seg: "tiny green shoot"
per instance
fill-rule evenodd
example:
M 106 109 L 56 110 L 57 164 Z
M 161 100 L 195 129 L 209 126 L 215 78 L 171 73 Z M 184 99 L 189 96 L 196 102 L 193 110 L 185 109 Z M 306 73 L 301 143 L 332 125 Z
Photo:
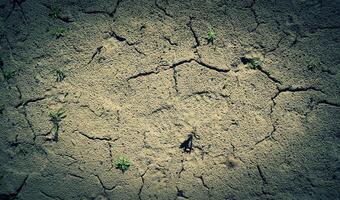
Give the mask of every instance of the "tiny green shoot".
M 61 13 L 61 9 L 57 7 L 51 7 L 49 15 L 50 17 L 57 18 L 59 17 Z
M 59 82 L 63 81 L 66 77 L 65 73 L 62 71 L 58 69 L 57 71 L 56 69 L 56 81 Z
M 3 71 L 3 75 L 5 79 L 6 81 L 7 79 L 7 81 L 15 76 L 16 72 L 15 70 L 5 70 Z
M 126 158 L 121 156 L 121 157 L 118 158 L 115 164 L 116 168 L 117 169 L 121 170 L 123 173 L 130 167 L 130 163 Z
M 216 33 L 212 30 L 210 30 L 207 34 L 207 38 L 206 38 L 208 42 L 209 45 L 209 43 L 213 44 L 213 43 L 216 38 Z
M 258 58 L 252 58 L 242 57 L 241 60 L 242 63 L 246 65 L 246 67 L 250 68 L 251 69 L 261 69 L 261 66 Z
M 65 29 L 61 27 L 59 28 L 57 28 L 53 33 L 53 35 L 55 35 L 57 39 L 61 37 L 65 37 Z
M 51 132 L 55 139 L 56 138 L 57 138 L 60 126 L 60 122 L 66 117 L 65 112 L 62 108 L 58 109 L 57 111 L 53 111 L 49 113 L 50 121 L 52 122 L 53 126 L 51 130 Z
M 246 65 L 251 69 L 259 69 L 261 67 L 258 60 L 252 59 L 250 59 L 249 63 Z

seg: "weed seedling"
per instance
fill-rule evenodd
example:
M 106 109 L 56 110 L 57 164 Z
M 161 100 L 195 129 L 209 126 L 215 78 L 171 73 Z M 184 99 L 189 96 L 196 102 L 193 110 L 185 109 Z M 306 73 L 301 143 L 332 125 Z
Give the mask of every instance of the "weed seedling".
M 247 66 L 248 68 L 253 69 L 260 69 L 261 67 L 260 63 L 259 65 L 259 61 L 258 59 L 250 58 L 242 57 L 241 60 L 241 62 Z
M 57 71 L 56 69 L 56 81 L 59 82 L 63 81 L 66 77 L 66 76 L 63 71 L 62 71 L 58 69 Z
M 258 61 L 253 59 L 251 59 L 247 66 L 252 69 L 256 69 L 260 68 L 260 65 Z
M 50 17 L 57 18 L 59 17 L 61 13 L 61 9 L 57 7 L 51 7 L 51 9 L 49 15 Z
M 130 162 L 124 157 L 119 157 L 115 164 L 116 165 L 116 169 L 118 169 L 122 171 L 124 173 L 130 166 Z
M 62 108 L 56 111 L 52 112 L 49 113 L 50 121 L 52 122 L 53 126 L 51 130 L 52 135 L 54 139 L 53 140 L 57 141 L 58 139 L 58 134 L 60 126 L 60 122 L 66 117 L 65 112 Z
M 215 32 L 211 30 L 211 32 L 210 30 L 207 34 L 207 38 L 206 38 L 208 42 L 209 45 L 209 43 L 213 44 L 213 43 L 216 38 L 216 33 Z
M 16 71 L 14 70 L 5 70 L 3 71 L 3 75 L 5 79 L 6 81 L 7 79 L 7 81 L 15 76 Z
M 60 28 L 56 29 L 54 33 L 53 33 L 56 37 L 57 39 L 61 37 L 65 37 L 65 29 L 63 28 Z

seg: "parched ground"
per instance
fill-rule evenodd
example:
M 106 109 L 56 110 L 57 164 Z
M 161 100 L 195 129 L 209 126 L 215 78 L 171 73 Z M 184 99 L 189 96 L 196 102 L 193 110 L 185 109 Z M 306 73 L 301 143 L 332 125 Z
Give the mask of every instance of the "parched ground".
M 0 68 L 0 199 L 45 200 L 63 200 L 110 199 L 114 200 L 183 199 L 203 200 L 248 199 L 340 199 L 340 0 L 177 0 L 59 0 L 0 0 Z M 53 133 L 49 113 L 64 108 L 66 117 L 61 122 L 58 134 Z M 132 166 L 124 173 L 114 167 L 118 156 L 124 156 L 130 160 Z M 188 154 L 178 147 L 193 134 L 193 150 Z M 206 37 L 209 30 L 216 32 L 216 40 L 208 44 Z M 244 60 L 259 59 L 257 68 L 252 70 Z M 63 81 L 56 81 L 57 69 L 67 75 Z M 57 38 L 55 32 L 64 28 L 64 36 Z

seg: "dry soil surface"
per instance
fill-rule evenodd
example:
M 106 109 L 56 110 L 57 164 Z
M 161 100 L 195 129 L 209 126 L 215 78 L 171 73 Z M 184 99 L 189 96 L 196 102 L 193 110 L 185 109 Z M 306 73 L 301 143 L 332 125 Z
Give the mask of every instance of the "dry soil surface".
M 166 199 L 220 200 L 230 199 L 340 199 L 340 0 L 334 0 L 162 0 L 0 0 L 0 86 L 0 199 L 44 200 L 131 199 L 135 200 Z M 59 131 L 54 130 L 48 113 L 64 108 L 66 117 L 59 122 Z M 125 173 L 116 168 L 115 163 L 119 156 L 124 156 L 132 163 Z M 184 152 L 179 146 L 192 134 L 192 152 Z M 209 31 L 216 32 L 216 38 L 209 43 L 206 36 Z M 57 69 L 65 75 L 63 81 L 60 73 L 57 81 Z

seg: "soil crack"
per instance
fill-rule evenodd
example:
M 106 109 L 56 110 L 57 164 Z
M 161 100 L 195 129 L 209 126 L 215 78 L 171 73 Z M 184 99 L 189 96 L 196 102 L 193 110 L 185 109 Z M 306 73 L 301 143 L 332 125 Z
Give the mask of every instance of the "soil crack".
M 14 193 L 6 194 L 0 194 L 0 198 L 11 200 L 12 199 L 17 199 L 24 186 L 25 186 L 27 181 L 29 177 L 29 175 L 26 175 L 26 176 L 21 184 L 18 188 Z
M 122 42 L 126 41 L 126 37 L 125 39 L 124 37 L 119 35 L 115 32 L 114 31 L 110 31 L 110 33 L 109 33 L 111 37 L 113 37 L 120 42 Z
M 110 191 L 113 190 L 118 186 L 114 185 L 111 187 L 109 187 L 105 186 L 105 185 L 99 176 L 100 175 L 94 174 L 92 174 L 96 177 L 97 177 L 98 180 L 100 184 L 104 191 L 105 194 L 107 189 L 108 190 Z
M 188 21 L 187 25 L 192 33 L 193 36 L 195 40 L 195 45 L 194 43 L 193 48 L 198 48 L 196 47 L 200 46 L 200 42 L 197 34 L 193 28 L 193 23 L 192 25 L 193 21 L 194 18 L 193 17 L 189 17 L 189 23 Z
M 251 32 L 255 32 L 259 26 L 259 25 L 263 23 L 259 21 L 258 16 L 254 7 L 256 3 L 256 0 L 253 0 L 250 6 L 245 8 L 250 8 L 251 11 L 254 17 L 256 23 L 256 27 L 253 29 L 249 31 Z
M 187 60 L 183 60 L 173 64 L 169 66 L 169 65 L 164 66 L 167 67 L 162 69 L 161 67 L 164 67 L 162 66 L 155 67 L 157 68 L 153 70 L 148 72 L 141 72 L 128 78 L 127 77 L 127 81 L 134 79 L 136 79 L 140 77 L 143 77 L 148 76 L 152 74 L 157 74 L 163 71 L 167 71 L 167 70 L 175 68 L 180 65 L 194 61 L 194 59 L 191 59 Z
M 22 7 L 22 3 L 23 3 L 27 0 L 12 0 L 11 3 L 12 3 L 12 7 L 9 13 L 5 18 L 5 21 L 9 20 L 8 19 L 12 14 L 15 10 L 16 7 L 18 7 L 23 16 L 25 24 L 27 24 L 28 20 L 23 8 Z
M 273 76 L 267 71 L 263 69 L 261 65 L 260 64 L 257 68 L 260 72 L 266 75 L 268 79 L 269 79 L 273 82 L 277 84 L 280 84 L 281 86 L 282 82 Z
M 227 73 L 231 70 L 227 69 L 222 69 L 212 65 L 210 65 L 199 60 L 195 60 L 195 62 L 204 67 L 217 72 L 223 73 Z
M 30 121 L 28 117 L 27 110 L 26 111 L 26 106 L 31 103 L 35 103 L 39 101 L 41 101 L 47 98 L 47 96 L 30 99 L 24 102 L 22 102 L 22 97 L 22 93 L 19 87 L 17 85 L 16 88 L 19 94 L 19 98 L 21 102 L 17 105 L 14 107 L 17 109 L 22 108 L 21 110 L 21 114 L 23 114 L 26 122 L 33 135 L 33 141 L 35 142 L 37 135 L 33 127 L 33 125 Z
M 171 45 L 174 46 L 178 46 L 178 44 L 176 42 L 172 41 L 170 37 L 166 36 L 162 37 Z
M 167 16 L 172 18 L 173 16 L 169 13 L 167 12 L 166 8 L 165 8 L 158 4 L 157 0 L 155 0 L 155 6 L 159 9 Z
M 41 190 L 40 189 L 40 193 L 47 197 L 51 199 L 58 200 L 64 200 L 62 198 L 55 196 L 50 195 L 47 193 Z
M 219 93 L 210 91 L 200 91 L 192 93 L 188 95 L 183 99 L 187 99 L 195 96 L 206 96 L 210 98 L 214 98 L 221 97 L 226 100 L 229 100 L 229 96 L 224 94 Z
M 136 79 L 140 77 L 152 75 L 150 74 L 156 74 L 160 72 L 156 69 L 155 71 L 143 72 L 137 74 L 132 76 L 127 79 L 128 81 L 132 79 Z
M 261 168 L 258 164 L 257 166 L 256 166 L 258 171 L 263 183 L 263 185 L 266 185 L 268 183 L 266 177 L 265 177 Z
M 190 197 L 185 196 L 184 191 L 179 189 L 176 185 L 177 192 L 177 196 L 180 197 L 185 198 L 183 199 L 187 199 Z
M 185 172 L 184 164 L 184 160 L 181 160 L 181 168 L 179 172 L 178 173 L 178 178 L 181 178 L 181 174 L 184 170 Z
M 338 107 L 340 107 L 340 104 L 338 103 L 331 102 L 327 100 L 321 100 L 323 101 L 319 101 L 318 104 L 325 104 L 329 106 Z
M 55 17 L 55 18 L 60 20 L 66 23 L 70 23 L 75 21 L 69 16 L 56 14 Z M 52 12 L 53 12 L 53 7 L 49 5 L 43 3 L 40 5 L 42 5 L 48 9 Z
M 114 163 L 113 159 L 112 146 L 110 142 L 108 142 L 108 146 L 110 159 L 111 166 L 110 171 L 113 167 L 114 169 Z
M 175 66 L 173 69 L 173 73 L 174 87 L 175 91 L 178 96 L 179 93 L 178 84 L 177 75 L 177 71 Z
M 144 187 L 145 182 L 144 177 L 148 170 L 148 167 L 143 174 L 141 174 L 142 185 L 139 190 L 138 194 L 139 200 L 142 200 L 141 196 L 142 192 L 142 191 Z
M 85 178 L 81 176 L 73 173 L 68 173 L 68 175 L 77 179 L 83 179 Z
M 164 110 L 168 110 L 176 108 L 172 105 L 164 105 L 154 110 L 150 113 L 151 114 L 149 115 L 158 113 Z
M 115 20 L 115 16 L 118 9 L 120 5 L 120 3 L 124 0 L 118 0 L 113 10 L 112 11 L 112 12 L 107 11 L 103 10 L 88 10 L 90 11 L 85 10 L 81 11 L 86 14 L 101 14 L 106 15 L 112 18 L 114 22 Z
M 39 97 L 27 100 L 27 101 L 19 103 L 20 104 L 15 105 L 15 108 L 24 107 L 31 103 L 35 103 L 46 99 L 48 97 L 46 96 L 42 97 Z M 22 92 L 19 92 L 20 96 L 22 96 L 21 93 Z M 20 91 L 19 89 L 18 91 Z
M 99 137 L 97 136 L 91 136 L 83 132 L 78 131 L 74 131 L 76 132 L 91 140 L 95 140 L 106 141 L 112 141 L 114 142 L 119 139 L 120 138 L 118 138 L 114 140 L 110 137 L 108 136 Z
M 90 64 L 98 54 L 100 54 L 103 47 L 104 46 L 100 46 L 98 47 L 97 47 L 91 58 L 91 60 L 87 63 Z

